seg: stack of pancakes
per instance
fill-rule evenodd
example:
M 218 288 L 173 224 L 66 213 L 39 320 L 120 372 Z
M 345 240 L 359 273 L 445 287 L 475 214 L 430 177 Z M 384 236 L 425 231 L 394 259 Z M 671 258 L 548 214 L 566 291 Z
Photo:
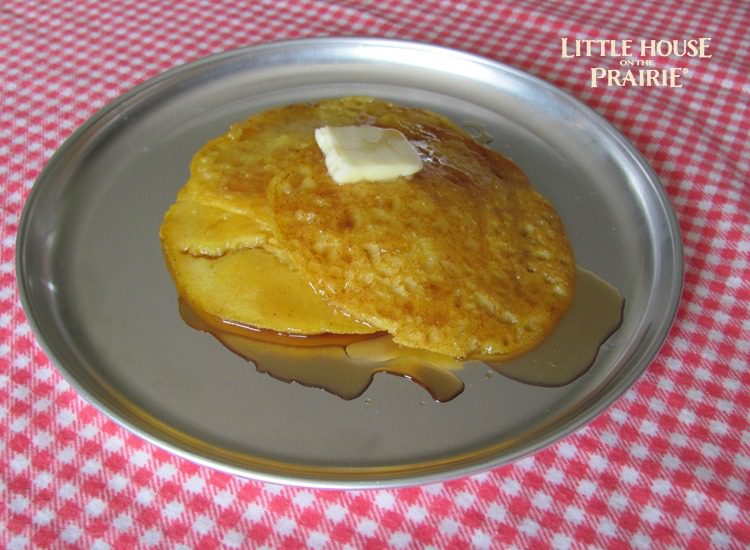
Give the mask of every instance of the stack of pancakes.
M 389 333 L 397 344 L 461 358 L 509 358 L 537 345 L 551 330 L 572 302 L 576 264 L 559 216 L 512 161 L 480 144 L 454 123 L 435 113 L 365 97 L 347 97 L 310 104 L 295 104 L 255 114 L 201 148 L 190 163 L 191 176 L 164 217 L 160 233 L 164 253 L 180 297 L 195 311 L 227 322 L 292 335 Z M 418 149 L 424 168 L 413 176 L 386 181 L 337 185 L 329 176 L 314 136 L 316 127 L 366 125 L 398 129 Z

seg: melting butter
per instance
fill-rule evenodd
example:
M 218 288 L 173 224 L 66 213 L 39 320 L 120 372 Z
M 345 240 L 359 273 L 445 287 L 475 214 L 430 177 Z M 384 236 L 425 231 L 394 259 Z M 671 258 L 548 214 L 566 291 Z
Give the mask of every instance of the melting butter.
M 362 181 L 387 181 L 403 176 L 410 176 L 422 169 L 422 162 L 416 149 L 401 132 L 395 129 L 364 125 L 360 126 L 323 127 L 315 130 L 315 139 L 325 158 L 328 173 L 336 184 L 347 184 Z

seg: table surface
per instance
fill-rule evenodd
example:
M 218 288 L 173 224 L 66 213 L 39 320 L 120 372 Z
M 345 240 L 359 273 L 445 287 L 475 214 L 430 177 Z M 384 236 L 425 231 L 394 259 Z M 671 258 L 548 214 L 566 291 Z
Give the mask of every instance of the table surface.
M 686 547 L 737 548 L 750 546 L 750 78 L 750 4 L 739 0 L 668 2 L 580 2 L 388 1 L 124 2 L 6 0 L 0 7 L 0 233 L 0 544 L 10 548 L 45 547 L 309 547 L 313 548 L 366 547 Z M 659 175 L 678 217 L 686 252 L 683 300 L 666 343 L 639 381 L 594 422 L 534 455 L 477 475 L 429 485 L 396 489 L 340 491 L 278 486 L 224 474 L 171 455 L 125 430 L 83 400 L 60 375 L 35 340 L 19 302 L 14 263 L 15 236 L 26 197 L 45 164 L 64 139 L 98 109 L 137 84 L 172 67 L 218 52 L 279 39 L 347 35 L 403 38 L 457 48 L 518 67 L 564 89 L 600 113 L 633 142 Z M 707 57 L 653 57 L 655 69 L 680 68 L 679 87 L 591 84 L 591 67 L 626 70 L 613 55 L 563 56 L 561 38 L 569 37 L 568 54 L 576 38 L 646 41 L 708 39 Z

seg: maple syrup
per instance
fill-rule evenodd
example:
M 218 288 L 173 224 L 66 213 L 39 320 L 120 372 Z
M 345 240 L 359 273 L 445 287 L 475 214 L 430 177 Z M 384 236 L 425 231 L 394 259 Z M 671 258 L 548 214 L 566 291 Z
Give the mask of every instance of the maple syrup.
M 465 389 L 459 372 L 467 365 L 478 360 L 463 362 L 440 354 L 401 347 L 383 332 L 372 335 L 333 335 L 295 336 L 254 328 L 198 313 L 185 300 L 180 300 L 180 315 L 189 326 L 211 334 L 230 350 L 255 364 L 257 370 L 281 380 L 323 389 L 344 399 L 353 399 L 364 393 L 377 373 L 387 373 L 408 378 L 424 387 L 437 402 L 452 400 Z M 571 307 L 556 327 L 540 345 L 522 355 L 506 360 L 490 357 L 480 361 L 500 374 L 524 383 L 542 386 L 560 386 L 572 382 L 587 371 L 593 363 L 601 345 L 620 326 L 624 304 L 623 296 L 613 286 L 588 271 L 578 268 L 576 275 L 576 293 Z

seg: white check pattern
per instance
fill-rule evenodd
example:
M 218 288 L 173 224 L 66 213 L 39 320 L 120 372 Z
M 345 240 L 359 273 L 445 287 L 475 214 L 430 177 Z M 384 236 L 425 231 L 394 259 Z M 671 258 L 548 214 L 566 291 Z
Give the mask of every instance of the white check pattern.
M 750 546 L 750 183 L 750 5 L 744 2 L 595 2 L 383 1 L 133 2 L 7 0 L 0 8 L 0 337 L 0 542 L 7 548 L 62 547 L 85 548 L 453 548 L 740 548 Z M 461 49 L 517 66 L 563 88 L 598 111 L 630 139 L 655 168 L 673 202 L 684 238 L 686 265 L 684 299 L 668 341 L 642 379 L 611 408 L 585 428 L 533 456 L 486 473 L 439 484 L 396 490 L 342 492 L 280 487 L 232 477 L 172 456 L 120 428 L 88 404 L 62 379 L 36 343 L 18 301 L 14 268 L 15 235 L 26 196 L 44 165 L 63 140 L 100 107 L 138 83 L 173 66 L 231 48 L 273 40 L 326 35 L 367 35 L 419 40 Z M 658 59 L 658 66 L 687 66 L 682 88 L 589 87 L 589 70 L 597 62 L 616 69 L 614 60 L 562 59 L 560 37 L 672 40 L 711 36 L 711 59 Z

